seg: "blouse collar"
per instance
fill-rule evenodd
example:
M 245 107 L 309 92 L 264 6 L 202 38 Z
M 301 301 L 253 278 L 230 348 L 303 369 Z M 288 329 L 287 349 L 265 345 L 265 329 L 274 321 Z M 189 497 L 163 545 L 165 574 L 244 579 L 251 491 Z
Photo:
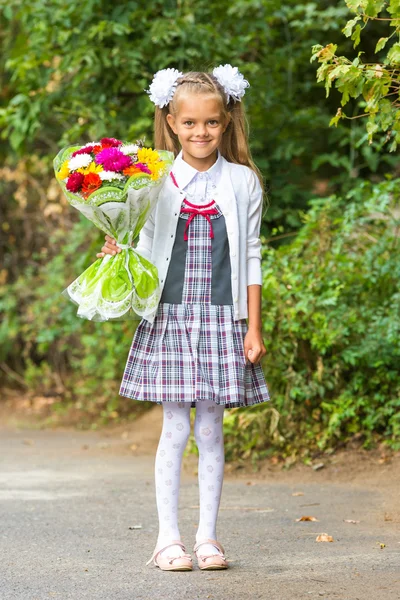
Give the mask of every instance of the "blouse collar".
M 213 184 L 217 186 L 221 172 L 222 166 L 222 156 L 217 149 L 218 154 L 216 162 L 206 171 L 200 172 L 182 159 L 182 149 L 175 159 L 173 169 L 173 173 L 180 189 L 185 189 L 194 179 L 197 175 L 201 179 L 210 179 Z

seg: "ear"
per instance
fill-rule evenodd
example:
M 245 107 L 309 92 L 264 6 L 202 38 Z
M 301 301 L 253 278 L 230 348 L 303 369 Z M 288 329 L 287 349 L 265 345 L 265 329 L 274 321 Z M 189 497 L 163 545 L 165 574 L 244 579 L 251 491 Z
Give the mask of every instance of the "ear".
M 177 134 L 177 132 L 175 122 L 175 118 L 170 112 L 166 117 L 168 123 L 174 133 Z

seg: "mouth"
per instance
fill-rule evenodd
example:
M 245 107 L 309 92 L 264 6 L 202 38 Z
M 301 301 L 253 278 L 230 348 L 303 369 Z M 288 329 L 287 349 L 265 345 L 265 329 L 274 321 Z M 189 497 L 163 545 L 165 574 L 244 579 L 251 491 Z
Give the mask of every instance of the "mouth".
M 210 143 L 210 140 L 200 140 L 202 141 L 196 140 L 192 140 L 192 143 L 199 146 L 204 146 L 209 143 Z

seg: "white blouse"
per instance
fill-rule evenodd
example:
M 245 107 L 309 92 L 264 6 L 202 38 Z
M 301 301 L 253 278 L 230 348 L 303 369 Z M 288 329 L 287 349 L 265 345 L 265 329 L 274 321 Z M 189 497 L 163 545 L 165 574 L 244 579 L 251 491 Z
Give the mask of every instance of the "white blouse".
M 194 204 L 206 204 L 210 202 L 214 199 L 215 192 L 220 180 L 222 164 L 222 158 L 218 151 L 218 157 L 215 163 L 206 171 L 200 172 L 183 160 L 181 151 L 176 159 L 172 170 L 176 180 L 180 189 L 184 191 L 187 200 Z

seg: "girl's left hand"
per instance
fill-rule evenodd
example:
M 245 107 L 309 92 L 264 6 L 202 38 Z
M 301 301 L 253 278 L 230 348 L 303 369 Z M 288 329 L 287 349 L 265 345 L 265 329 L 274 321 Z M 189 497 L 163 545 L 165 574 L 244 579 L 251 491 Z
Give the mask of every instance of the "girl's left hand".
M 256 329 L 249 329 L 245 337 L 244 342 L 244 348 L 245 356 L 247 360 L 254 364 L 258 364 L 261 360 L 266 354 L 266 349 L 263 342 L 260 330 Z

